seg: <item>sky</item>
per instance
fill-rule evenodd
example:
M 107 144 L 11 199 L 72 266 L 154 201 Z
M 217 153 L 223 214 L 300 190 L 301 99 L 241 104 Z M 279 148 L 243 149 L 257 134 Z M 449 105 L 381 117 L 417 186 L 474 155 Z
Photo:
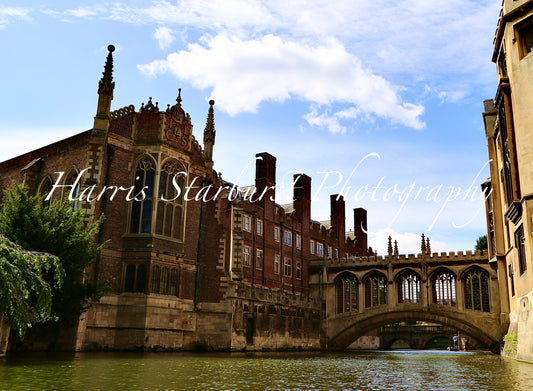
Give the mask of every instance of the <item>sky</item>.
M 329 220 L 329 194 L 342 194 L 346 202 L 346 230 L 353 229 L 353 208 L 364 207 L 368 212 L 369 245 L 381 255 L 387 252 L 387 237 L 397 240 L 400 253 L 420 252 L 420 234 L 430 237 L 433 252 L 473 250 L 478 237 L 487 233 L 481 185 L 489 175 L 488 156 L 482 119 L 483 100 L 493 98 L 497 87 L 495 65 L 491 62 L 492 44 L 502 0 L 325 0 L 127 1 L 4 1 L 0 8 L 0 68 L 2 91 L 0 95 L 0 162 L 91 128 L 96 110 L 98 84 L 109 44 L 115 45 L 114 60 L 115 89 L 112 111 L 131 104 L 138 108 L 151 97 L 162 108 L 174 104 L 180 87 L 183 107 L 191 115 L 196 139 L 202 142 L 209 100 L 214 98 L 216 136 L 213 167 L 228 181 L 244 186 L 254 184 L 255 153 L 268 152 L 277 158 L 277 202 L 281 204 L 292 202 L 291 178 L 295 172 L 304 172 L 312 178 L 312 219 L 320 221 Z

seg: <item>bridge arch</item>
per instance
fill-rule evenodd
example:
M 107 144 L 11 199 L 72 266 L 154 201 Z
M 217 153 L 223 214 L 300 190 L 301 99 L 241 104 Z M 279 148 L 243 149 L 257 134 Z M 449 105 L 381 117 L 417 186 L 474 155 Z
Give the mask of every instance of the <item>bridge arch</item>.
M 462 313 L 456 310 L 450 311 L 448 306 L 448 311 L 439 312 L 412 308 L 401 310 L 385 311 L 369 311 L 365 313 L 357 315 L 341 315 L 329 320 L 328 332 L 329 336 L 327 344 L 328 349 L 337 350 L 343 350 L 358 338 L 364 335 L 370 331 L 388 324 L 409 321 L 424 321 L 438 324 L 456 329 L 463 334 L 467 334 L 489 348 L 493 353 L 499 353 L 500 342 L 499 337 L 490 332 L 497 328 L 499 329 L 499 319 L 489 314 L 480 314 L 486 317 L 477 323 L 486 325 L 486 329 L 480 327 L 470 320 L 467 314 Z M 406 306 L 414 307 L 414 305 L 404 305 Z

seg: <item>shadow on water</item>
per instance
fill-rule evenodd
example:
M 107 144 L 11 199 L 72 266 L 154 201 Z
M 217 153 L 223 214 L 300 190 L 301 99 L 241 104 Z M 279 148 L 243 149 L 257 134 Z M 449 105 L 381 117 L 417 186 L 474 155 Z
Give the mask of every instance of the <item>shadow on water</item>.
M 533 365 L 505 359 L 495 355 L 462 352 L 407 350 L 399 350 L 350 353 L 211 353 L 201 354 L 179 353 L 107 353 L 45 354 L 28 354 L 10 357 L 0 360 L 0 390 L 7 390 L 231 390 L 317 390 L 332 389 L 355 390 L 469 390 L 520 391 L 529 390 L 533 381 Z

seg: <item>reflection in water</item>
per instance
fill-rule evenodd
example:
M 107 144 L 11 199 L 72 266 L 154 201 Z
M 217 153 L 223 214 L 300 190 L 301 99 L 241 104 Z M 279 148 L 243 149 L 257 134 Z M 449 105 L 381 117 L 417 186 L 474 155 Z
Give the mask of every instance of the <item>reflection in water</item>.
M 162 354 L 81 353 L 69 356 L 59 355 L 54 356 L 33 354 L 0 360 L 0 390 L 226 390 L 443 390 L 469 390 L 520 391 L 529 390 L 533 381 L 533 365 L 514 361 L 488 354 L 470 354 L 433 351 L 392 351 L 354 354 L 312 353 L 208 354 L 196 355 L 184 353 Z

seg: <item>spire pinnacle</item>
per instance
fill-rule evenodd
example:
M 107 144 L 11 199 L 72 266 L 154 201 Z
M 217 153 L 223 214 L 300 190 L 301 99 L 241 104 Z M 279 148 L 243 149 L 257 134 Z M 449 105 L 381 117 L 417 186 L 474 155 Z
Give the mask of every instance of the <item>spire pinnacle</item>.
M 180 108 L 181 106 L 182 99 L 181 96 L 181 88 L 179 88 L 178 91 L 178 96 L 176 100 L 177 102 L 177 104 Z
M 390 235 L 388 238 L 388 252 L 389 258 L 392 254 L 393 252 L 392 243 L 392 239 Z
M 115 47 L 112 45 L 108 45 L 107 50 L 108 48 L 108 53 L 105 64 L 104 69 L 103 75 L 99 82 L 98 94 L 105 91 L 112 94 L 114 88 L 113 75 L 113 58 L 112 54 L 115 50 Z
M 422 254 L 426 254 L 426 247 L 425 236 L 423 233 L 421 236 L 421 252 Z
M 430 239 L 428 236 L 426 239 L 426 250 L 427 254 L 431 254 Z
M 394 242 L 394 255 L 396 258 L 399 256 L 398 247 L 398 243 L 396 239 Z

